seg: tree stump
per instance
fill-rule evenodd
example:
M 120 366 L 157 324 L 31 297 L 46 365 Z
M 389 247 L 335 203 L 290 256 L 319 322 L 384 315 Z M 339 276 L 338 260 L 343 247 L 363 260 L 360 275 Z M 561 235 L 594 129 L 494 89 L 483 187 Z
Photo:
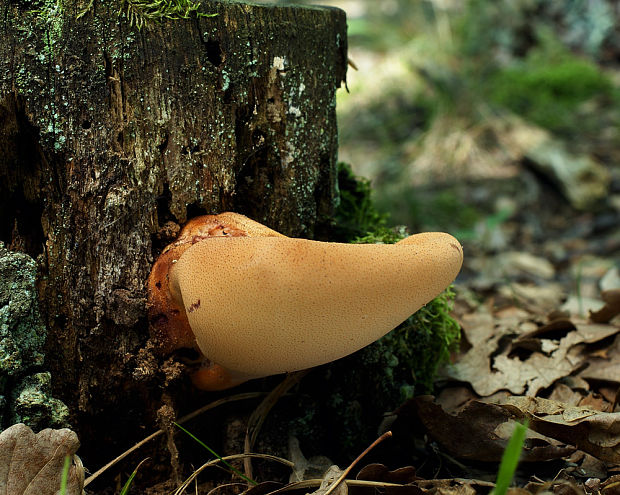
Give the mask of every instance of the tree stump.
M 198 11 L 215 17 L 191 13 L 188 19 L 152 21 L 139 29 L 118 12 L 132 3 L 124 0 L 42 2 L 25 0 L 0 0 L 0 241 L 37 259 L 39 300 L 47 331 L 44 369 L 51 372 L 53 393 L 70 407 L 71 424 L 82 440 L 81 454 L 91 468 L 153 429 L 157 410 L 161 407 L 162 375 L 144 367 L 143 352 L 149 342 L 145 282 L 154 258 L 187 219 L 198 214 L 238 211 L 287 235 L 311 237 L 318 225 L 332 214 L 337 199 L 335 91 L 346 78 L 346 24 L 344 12 L 338 9 L 256 5 L 215 1 L 203 2 Z

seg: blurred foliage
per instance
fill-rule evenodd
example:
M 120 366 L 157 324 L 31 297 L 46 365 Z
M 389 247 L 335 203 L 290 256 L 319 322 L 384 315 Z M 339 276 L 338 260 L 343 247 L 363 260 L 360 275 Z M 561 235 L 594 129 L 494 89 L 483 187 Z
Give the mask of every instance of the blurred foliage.
M 457 26 L 459 43 L 463 54 L 470 58 L 495 58 L 495 63 L 523 57 L 540 41 L 537 32 L 547 29 L 567 50 L 580 53 L 599 61 L 613 60 L 613 52 L 620 47 L 620 34 L 614 30 L 617 20 L 617 5 L 615 0 L 566 0 L 562 2 L 551 2 L 547 0 L 497 0 L 493 2 L 482 0 L 468 0 L 462 15 L 453 17 Z
M 462 237 L 456 232 L 471 231 L 480 217 L 480 213 L 472 206 L 468 205 L 464 205 L 459 196 L 449 189 L 444 189 L 431 196 L 427 201 L 420 201 L 415 198 L 409 201 L 409 208 L 408 213 L 414 221 L 416 225 L 423 225 L 430 230 L 450 230 L 460 237 Z
M 560 3 L 543 0 L 508 0 L 426 1 L 390 0 L 383 2 L 341 0 L 343 9 L 353 5 L 349 42 L 354 61 L 359 53 L 372 54 L 374 77 L 356 80 L 351 74 L 351 95 L 339 94 L 339 119 L 341 154 L 374 183 L 377 204 L 395 219 L 417 229 L 437 228 L 443 230 L 472 233 L 474 224 L 495 212 L 482 210 L 453 191 L 452 184 L 477 176 L 475 170 L 508 165 L 511 158 L 501 151 L 501 139 L 496 138 L 501 126 L 486 126 L 486 122 L 513 113 L 564 140 L 569 150 L 595 156 L 612 168 L 620 157 L 620 91 L 618 61 L 620 52 L 619 7 L 613 0 L 568 0 Z M 419 189 L 434 181 L 437 195 L 420 197 Z
M 523 61 L 497 71 L 491 78 L 488 84 L 488 94 L 491 101 L 508 109 L 543 127 L 557 133 L 570 133 L 581 125 L 575 118 L 581 105 L 594 97 L 607 104 L 614 102 L 614 89 L 610 79 L 594 62 L 574 55 L 564 50 L 548 50 L 544 45 L 530 51 Z M 555 44 L 557 40 L 550 40 Z

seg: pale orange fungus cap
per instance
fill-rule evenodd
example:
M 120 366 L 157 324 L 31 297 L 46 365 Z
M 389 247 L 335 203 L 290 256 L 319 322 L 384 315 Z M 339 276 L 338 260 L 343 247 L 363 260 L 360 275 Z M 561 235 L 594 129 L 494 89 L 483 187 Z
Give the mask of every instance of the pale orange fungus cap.
M 394 245 L 374 244 L 342 244 L 289 238 L 233 212 L 208 218 L 218 220 L 224 216 L 236 226 L 242 225 L 256 236 L 201 236 L 197 242 L 186 241 L 175 263 L 167 263 L 169 300 L 175 308 L 181 308 L 191 335 L 181 339 L 172 334 L 177 344 L 195 344 L 213 365 L 195 374 L 194 381 L 199 387 L 212 390 L 231 387 L 248 379 L 313 367 L 346 356 L 379 339 L 444 290 L 456 277 L 461 267 L 463 254 L 460 244 L 454 237 L 444 233 L 424 233 L 411 236 Z

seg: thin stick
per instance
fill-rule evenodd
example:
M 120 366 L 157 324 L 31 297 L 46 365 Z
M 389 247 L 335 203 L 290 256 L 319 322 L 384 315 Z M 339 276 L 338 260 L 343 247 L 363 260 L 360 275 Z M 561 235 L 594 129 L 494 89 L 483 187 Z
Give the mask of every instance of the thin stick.
M 312 479 L 291 483 L 265 495 L 275 495 L 289 491 L 312 488 L 320 486 L 323 480 L 319 479 Z M 405 486 L 402 484 L 393 483 L 387 482 L 381 482 L 362 480 L 344 480 L 344 483 L 348 486 L 382 487 Z
M 210 466 L 216 465 L 220 462 L 230 461 L 238 459 L 243 459 L 247 457 L 254 457 L 264 459 L 273 460 L 288 466 L 292 469 L 295 465 L 290 461 L 273 455 L 265 454 L 247 453 L 249 454 L 237 454 L 226 456 L 216 459 L 207 462 L 194 471 L 181 485 L 174 493 L 174 495 L 178 495 L 182 493 L 189 484 L 205 469 Z
M 261 392 L 254 392 L 252 393 L 247 393 L 234 395 L 217 400 L 206 405 L 179 419 L 177 423 L 181 424 L 209 410 L 229 402 L 256 398 L 265 394 Z M 93 481 L 108 469 L 116 464 L 151 440 L 163 434 L 165 430 L 161 429 L 155 432 L 136 444 L 132 447 L 102 467 L 85 480 L 83 486 L 85 487 Z
M 368 447 L 346 468 L 341 475 L 327 490 L 323 495 L 330 495 L 340 483 L 344 481 L 354 466 L 366 455 L 375 447 L 384 440 L 392 436 L 392 431 L 387 431 L 382 435 L 378 438 Z

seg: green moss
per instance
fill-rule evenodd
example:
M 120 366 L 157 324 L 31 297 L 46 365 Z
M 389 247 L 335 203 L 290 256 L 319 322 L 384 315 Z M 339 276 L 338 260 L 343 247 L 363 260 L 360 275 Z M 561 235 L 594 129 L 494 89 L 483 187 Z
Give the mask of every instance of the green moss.
M 129 21 L 131 26 L 135 26 L 139 29 L 150 23 L 155 23 L 167 20 L 189 19 L 193 17 L 212 17 L 218 15 L 201 12 L 202 3 L 189 0 L 117 0 L 119 16 L 125 17 Z M 47 32 L 49 49 L 52 50 L 55 43 L 62 36 L 62 23 L 64 19 L 62 0 L 40 0 L 31 3 L 35 8 L 30 11 L 38 16 L 40 21 L 44 22 L 48 27 Z M 78 14 L 77 19 L 81 18 L 90 11 L 93 6 L 94 0 L 90 0 Z
M 32 4 L 37 7 L 27 13 L 32 14 L 36 16 L 38 23 L 43 25 L 45 29 L 43 38 L 44 54 L 47 58 L 52 56 L 56 45 L 62 36 L 64 19 L 62 0 L 43 0 Z
M 613 85 L 606 75 L 593 62 L 567 54 L 546 57 L 542 52 L 534 52 L 525 59 L 522 66 L 510 67 L 496 73 L 489 81 L 489 96 L 492 101 L 513 111 L 537 124 L 556 132 L 564 132 L 578 127 L 577 111 L 582 104 L 596 97 L 613 99 Z
M 380 343 L 385 349 L 389 362 L 398 361 L 398 365 L 411 371 L 410 382 L 405 375 L 400 386 L 402 400 L 413 393 L 414 385 L 416 393 L 427 393 L 433 391 L 433 380 L 439 366 L 449 361 L 451 351 L 454 350 L 460 339 L 460 325 L 449 315 L 453 308 L 455 292 L 452 285 L 439 296 L 419 310 L 396 329 L 381 339 Z
M 130 25 L 135 26 L 140 29 L 150 22 L 160 22 L 164 20 L 171 20 L 188 19 L 193 16 L 200 17 L 211 17 L 218 14 L 208 14 L 201 12 L 201 3 L 190 0 L 121 0 L 120 13 L 130 21 Z
M 332 235 L 336 240 L 344 242 L 351 242 L 358 238 L 370 235 L 386 228 L 388 215 L 381 213 L 376 209 L 372 196 L 372 190 L 370 181 L 364 178 L 356 177 L 351 168 L 348 164 L 341 162 L 338 165 L 338 176 L 339 202 L 333 222 Z

